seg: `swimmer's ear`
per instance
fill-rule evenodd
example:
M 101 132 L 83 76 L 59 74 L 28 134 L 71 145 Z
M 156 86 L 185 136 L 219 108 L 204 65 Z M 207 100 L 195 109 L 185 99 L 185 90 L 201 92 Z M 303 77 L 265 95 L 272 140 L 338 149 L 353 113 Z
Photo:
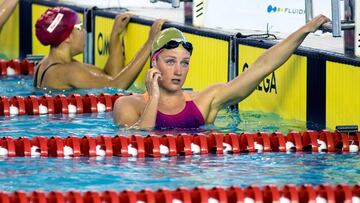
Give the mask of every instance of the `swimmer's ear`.
M 156 68 L 157 64 L 156 63 L 156 59 L 154 58 L 151 62 L 151 66 L 152 68 Z

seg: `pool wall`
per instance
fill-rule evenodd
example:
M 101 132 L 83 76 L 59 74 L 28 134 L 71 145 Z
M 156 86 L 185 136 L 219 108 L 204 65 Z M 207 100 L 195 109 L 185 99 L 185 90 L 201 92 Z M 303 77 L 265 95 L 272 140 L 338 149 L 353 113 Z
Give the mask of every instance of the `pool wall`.
M 276 113 L 285 118 L 307 121 L 307 128 L 316 130 L 325 128 L 334 129 L 338 125 L 360 125 L 360 96 L 358 92 L 360 85 L 356 80 L 360 75 L 360 59 L 322 50 L 301 47 L 294 54 L 281 68 L 268 76 L 248 98 L 239 104 L 240 110 L 246 110 L 270 112 Z M 176 27 L 183 31 L 188 39 L 193 43 L 195 48 L 191 60 L 191 67 L 184 87 L 196 91 L 200 90 L 213 83 L 229 81 L 241 73 L 266 49 L 272 46 L 274 42 L 270 40 L 261 40 L 242 38 L 237 38 L 236 34 L 223 32 L 216 30 L 187 26 L 167 21 L 163 27 Z M 86 15 L 87 30 L 93 32 L 92 49 L 88 49 L 91 60 L 87 60 L 99 67 L 104 67 L 109 50 L 109 36 L 112 28 L 113 20 L 117 13 L 122 12 L 127 9 L 113 10 L 75 7 L 69 6 L 80 14 L 90 11 L 91 15 Z M 132 58 L 147 39 L 150 28 L 154 20 L 142 17 L 135 17 L 131 20 L 125 35 L 125 53 L 126 63 L 130 62 Z M 27 19 L 33 28 L 27 33 L 32 33 L 32 42 L 26 50 L 32 50 L 31 54 L 47 54 L 47 49 L 40 45 L 34 35 L 34 26 L 36 18 L 48 8 L 57 5 L 65 6 L 67 5 L 45 1 L 37 0 L 31 1 L 30 11 L 23 11 L 30 13 L 32 17 Z M 134 84 L 137 88 L 144 89 L 143 81 L 146 70 L 149 65 L 148 61 L 146 67 L 139 75 Z M 11 56 L 10 51 L 4 51 L 7 55 Z M 26 9 L 25 5 L 20 9 Z

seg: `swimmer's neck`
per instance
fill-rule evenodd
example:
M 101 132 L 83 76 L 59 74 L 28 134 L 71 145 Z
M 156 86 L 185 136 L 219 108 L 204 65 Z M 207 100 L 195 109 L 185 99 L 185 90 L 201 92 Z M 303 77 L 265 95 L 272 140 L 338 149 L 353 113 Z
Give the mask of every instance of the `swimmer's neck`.
M 168 102 L 170 100 L 179 100 L 179 98 L 183 98 L 183 91 L 181 90 L 173 91 L 169 91 L 162 89 L 160 89 L 160 102 L 162 101 L 164 102 Z
M 60 47 L 61 45 L 58 47 L 54 48 L 50 48 L 49 57 L 50 58 L 60 63 L 69 63 L 73 61 L 71 53 L 68 49 L 67 51 L 66 48 Z

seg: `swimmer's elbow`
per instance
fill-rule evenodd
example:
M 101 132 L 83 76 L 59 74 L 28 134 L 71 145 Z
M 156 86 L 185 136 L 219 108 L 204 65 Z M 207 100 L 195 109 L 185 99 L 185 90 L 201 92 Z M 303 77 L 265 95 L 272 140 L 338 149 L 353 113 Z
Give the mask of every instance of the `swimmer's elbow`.
M 128 89 L 130 87 L 131 83 L 132 82 L 128 82 L 128 80 L 123 77 L 118 77 L 111 79 L 109 82 L 109 87 L 114 87 L 122 89 Z

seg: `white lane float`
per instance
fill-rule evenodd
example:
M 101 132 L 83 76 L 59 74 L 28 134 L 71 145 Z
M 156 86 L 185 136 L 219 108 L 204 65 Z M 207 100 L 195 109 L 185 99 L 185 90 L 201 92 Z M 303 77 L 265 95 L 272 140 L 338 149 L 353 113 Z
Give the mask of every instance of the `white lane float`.
M 244 199 L 244 203 L 255 203 L 255 200 L 249 197 L 245 197 Z
M 218 200 L 214 198 L 210 197 L 209 199 L 208 197 L 208 203 L 219 203 L 219 200 Z
M 316 199 L 316 201 L 314 202 L 319 203 L 327 203 L 327 200 L 324 198 L 320 196 L 317 196 Z
M 16 106 L 12 105 L 11 104 L 9 109 L 10 111 L 10 115 L 14 116 L 12 115 L 18 115 L 19 114 L 19 110 Z
M 102 149 L 100 145 L 96 145 L 96 156 L 101 156 L 102 157 L 106 155 L 105 150 Z
M 75 105 L 71 104 L 69 104 L 68 107 L 68 113 L 71 114 L 76 114 L 77 110 Z
M 48 114 L 48 108 L 45 106 L 41 104 L 39 106 L 39 114 L 43 115 L 44 114 Z
M 322 140 L 318 139 L 317 140 L 318 148 L 318 152 L 325 152 L 327 149 L 326 143 Z
M 169 148 L 166 146 L 162 144 L 160 144 L 160 154 L 163 155 L 168 155 L 170 152 Z
M 64 158 L 65 157 L 73 156 L 74 153 L 72 148 L 66 145 L 63 147 Z
M 232 146 L 230 144 L 223 142 L 223 153 L 228 153 L 232 152 Z
M 349 152 L 353 153 L 357 153 L 359 151 L 359 147 L 356 143 L 355 141 L 352 141 L 349 146 Z
M 263 145 L 259 144 L 256 142 L 254 142 L 254 146 L 255 150 L 259 153 L 262 153 L 264 148 Z
M 30 152 L 31 157 L 39 157 L 41 155 L 40 150 L 40 148 L 39 147 L 34 145 L 34 146 L 31 147 Z
M 286 144 L 286 152 L 291 152 L 295 151 L 296 148 L 295 147 L 294 143 L 290 141 L 287 141 Z
M 280 201 L 278 202 L 283 203 L 291 203 L 290 199 L 286 197 L 282 196 L 280 197 Z
M 97 111 L 98 113 L 105 112 L 106 111 L 106 107 L 103 103 L 99 102 L 97 104 Z
M 8 150 L 6 148 L 0 147 L 0 156 L 7 156 L 8 154 Z
M 9 66 L 8 68 L 7 66 L 6 73 L 7 76 L 12 76 L 16 75 L 15 69 L 13 69 L 13 68 Z
M 200 151 L 200 146 L 196 144 L 192 143 L 191 144 L 191 150 L 193 154 L 199 154 L 201 150 Z
M 172 201 L 172 203 L 182 203 L 184 202 L 178 199 L 174 198 Z
M 133 144 L 129 144 L 128 147 L 128 154 L 135 157 L 136 156 L 138 155 L 138 150 L 131 145 Z

